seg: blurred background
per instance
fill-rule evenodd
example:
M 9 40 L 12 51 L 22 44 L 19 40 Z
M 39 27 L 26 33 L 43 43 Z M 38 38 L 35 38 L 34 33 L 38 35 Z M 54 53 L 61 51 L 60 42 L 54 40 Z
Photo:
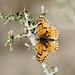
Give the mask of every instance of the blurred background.
M 47 61 L 50 65 L 50 67 L 54 66 L 58 66 L 59 68 L 59 72 L 55 75 L 75 75 L 75 0 L 0 0 L 0 12 L 2 12 L 6 14 L 10 14 L 9 13 L 11 9 L 13 13 L 14 14 L 19 11 L 23 10 L 23 3 L 28 12 L 31 12 L 31 15 L 34 16 L 39 16 L 41 12 L 41 5 L 43 5 L 45 6 L 45 10 L 48 10 L 48 12 L 46 16 L 49 21 L 50 21 L 51 25 L 52 26 L 56 26 L 59 30 L 60 35 L 58 39 L 60 46 L 59 50 L 55 53 L 50 53 L 50 57 L 47 60 Z M 31 60 L 32 56 L 35 55 L 35 52 L 30 50 L 31 51 L 26 50 L 29 49 L 23 45 L 25 44 L 23 43 L 28 42 L 28 44 L 31 44 L 29 40 L 24 38 L 19 43 L 16 39 L 15 42 L 13 44 L 14 51 L 10 52 L 9 50 L 9 46 L 8 44 L 5 48 L 4 45 L 7 40 L 9 30 L 13 30 L 15 36 L 17 33 L 21 33 L 23 32 L 22 28 L 19 23 L 15 22 L 12 22 L 8 23 L 4 28 L 3 25 L 4 24 L 0 19 L 0 75 L 45 75 L 45 74 L 40 67 L 42 66 L 35 60 Z

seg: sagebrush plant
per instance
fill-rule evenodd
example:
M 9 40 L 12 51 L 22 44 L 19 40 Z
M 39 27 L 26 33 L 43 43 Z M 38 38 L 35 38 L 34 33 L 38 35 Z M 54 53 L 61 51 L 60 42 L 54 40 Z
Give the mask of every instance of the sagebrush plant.
M 36 47 L 37 42 L 36 38 L 38 37 L 37 34 L 37 29 L 38 25 L 37 20 L 40 18 L 38 17 L 31 16 L 30 12 L 26 12 L 28 11 L 24 8 L 25 9 L 20 12 L 17 12 L 15 17 L 11 11 L 8 15 L 3 14 L 5 13 L 0 13 L 0 18 L 4 21 L 5 21 L 4 25 L 5 25 L 12 20 L 15 21 L 19 22 L 23 28 L 23 32 L 22 33 L 15 36 L 13 34 L 13 30 L 10 30 L 8 33 L 8 39 L 6 43 L 5 42 L 5 47 L 8 43 L 10 46 L 10 51 L 13 51 L 12 44 L 16 38 L 18 41 L 22 41 L 21 40 L 22 37 L 26 38 L 30 38 L 29 39 L 32 44 L 32 45 L 27 44 L 29 43 L 25 43 L 25 46 L 30 47 L 27 49 L 34 50 L 37 54 L 37 45 Z M 42 63 L 41 65 L 43 66 L 41 67 L 46 74 L 48 75 L 52 75 L 56 74 L 57 70 L 58 72 L 58 67 L 49 67 L 49 64 L 47 63 Z M 42 15 L 46 15 L 47 11 L 45 13 L 44 10 L 44 6 L 41 6 L 42 10 L 42 14 L 41 12 Z M 32 59 L 36 59 L 36 55 L 34 56 L 33 57 Z

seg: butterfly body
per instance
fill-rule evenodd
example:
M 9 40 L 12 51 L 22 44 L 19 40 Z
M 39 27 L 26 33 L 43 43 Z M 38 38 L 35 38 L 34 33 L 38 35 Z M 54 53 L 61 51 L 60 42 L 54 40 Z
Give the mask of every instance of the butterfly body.
M 54 41 L 54 39 L 50 39 L 45 37 L 46 36 L 42 36 L 36 40 L 40 41 L 43 45 L 44 43 L 44 46 L 46 42 L 51 41 L 49 42 Z
M 48 29 L 48 27 L 50 23 L 46 18 L 45 16 L 41 16 L 39 17 L 38 28 L 38 37 L 39 35 L 38 42 L 38 46 L 37 55 L 36 55 L 39 62 L 41 63 L 45 62 L 45 61 L 48 57 L 49 55 L 48 50 L 49 52 L 53 52 L 57 51 L 58 47 L 59 49 L 59 44 L 57 40 L 58 38 L 58 29 L 55 27 L 49 27 Z

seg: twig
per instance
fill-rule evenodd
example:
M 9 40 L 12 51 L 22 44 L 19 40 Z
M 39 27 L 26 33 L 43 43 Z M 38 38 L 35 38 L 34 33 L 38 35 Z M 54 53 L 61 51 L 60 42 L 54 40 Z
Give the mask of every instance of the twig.
M 58 67 L 54 67 L 54 71 L 50 72 L 49 72 L 46 64 L 44 63 L 42 63 L 42 68 L 43 66 L 44 71 L 46 74 L 47 75 L 53 75 L 57 73 L 58 71 Z
M 28 20 L 27 13 L 24 12 L 24 16 L 26 20 L 25 26 L 26 26 L 29 32 L 29 36 L 31 36 L 31 33 L 30 28 L 28 24 L 28 22 L 27 18 Z M 24 9 L 25 11 L 25 8 Z
M 14 39 L 19 38 L 26 37 L 24 36 L 28 37 L 28 34 L 23 34 L 22 36 L 18 35 L 14 37 Z M 7 41 L 4 46 L 5 46 L 12 40 L 7 40 Z
M 38 25 L 37 23 L 36 25 L 29 28 L 30 30 L 37 27 Z
M 36 38 L 35 40 L 35 35 L 30 32 L 30 28 L 31 29 L 28 24 L 28 21 L 26 21 L 25 27 L 26 25 L 28 29 L 31 35 L 30 35 L 29 39 L 31 42 L 33 46 L 34 44 L 34 47 L 37 43 Z M 44 73 L 45 71 L 46 75 L 53 75 L 59 70 L 57 69 L 56 71 L 56 68 L 53 72 L 49 72 L 46 64 L 44 63 L 42 63 L 42 67 L 44 68 Z M 27 14 L 25 14 L 25 18 L 27 19 Z M 33 28 L 37 26 L 37 25 L 33 27 L 31 28 Z M 25 10 L 25 9 L 24 8 L 24 10 Z M 44 9 L 43 8 L 43 10 L 44 10 Z M 29 45 L 28 44 L 28 46 L 29 46 Z

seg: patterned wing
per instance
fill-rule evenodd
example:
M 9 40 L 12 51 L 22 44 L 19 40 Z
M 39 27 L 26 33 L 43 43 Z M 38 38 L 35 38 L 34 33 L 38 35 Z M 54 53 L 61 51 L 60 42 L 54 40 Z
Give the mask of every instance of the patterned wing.
M 59 46 L 59 45 L 58 41 L 51 41 L 53 42 L 48 41 L 48 43 L 47 41 L 45 45 L 47 50 L 51 52 L 54 52 L 58 50 Z
M 45 62 L 46 58 L 47 59 L 49 55 L 47 51 L 46 50 L 45 46 L 40 42 L 38 44 L 38 48 L 37 55 L 36 56 L 39 62 L 41 63 Z
M 45 35 L 46 37 L 52 39 L 57 40 L 59 35 L 58 29 L 55 27 L 51 27 L 47 29 Z
M 45 33 L 46 29 L 49 25 L 50 23 L 46 18 L 46 17 L 41 15 L 39 18 L 38 25 L 38 35 L 41 36 Z

